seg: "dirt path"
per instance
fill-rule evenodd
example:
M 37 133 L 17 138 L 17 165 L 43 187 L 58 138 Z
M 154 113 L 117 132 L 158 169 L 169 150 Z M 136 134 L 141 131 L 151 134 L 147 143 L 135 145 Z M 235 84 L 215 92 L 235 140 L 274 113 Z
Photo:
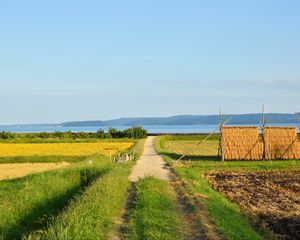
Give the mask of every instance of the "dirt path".
M 63 162 L 61 163 L 20 163 L 4 164 L 0 164 L 0 180 L 8 179 L 12 179 L 22 177 L 30 174 L 48 171 L 51 170 L 58 169 L 64 167 L 69 166 L 69 163 Z
M 137 163 L 134 167 L 129 179 L 132 183 L 132 187 L 129 192 L 128 196 L 127 201 L 122 214 L 122 219 L 118 223 L 118 233 L 113 235 L 109 240 L 120 240 L 125 239 L 123 235 L 130 218 L 130 214 L 132 210 L 134 194 L 135 194 L 135 184 L 139 179 L 148 176 L 152 176 L 156 177 L 160 179 L 169 181 L 172 186 L 177 197 L 178 211 L 180 211 L 183 226 L 182 227 L 187 240 L 204 240 L 208 239 L 213 240 L 219 240 L 221 238 L 215 237 L 207 232 L 203 226 L 203 221 L 199 221 L 199 217 L 202 218 L 202 215 L 196 213 L 194 208 L 191 207 L 191 202 L 186 199 L 187 196 L 181 183 L 176 181 L 175 177 L 171 170 L 167 168 L 163 159 L 156 151 L 154 147 L 154 137 L 147 137 L 144 147 L 144 151 Z
M 156 137 L 150 136 L 146 139 L 144 147 L 144 151 L 142 155 L 135 166 L 129 178 L 130 182 L 137 182 L 139 178 L 143 178 L 147 176 L 153 176 L 163 180 L 169 180 L 170 178 L 170 170 L 166 169 L 165 168 L 165 163 L 163 159 L 160 155 L 157 154 L 154 147 L 154 138 Z

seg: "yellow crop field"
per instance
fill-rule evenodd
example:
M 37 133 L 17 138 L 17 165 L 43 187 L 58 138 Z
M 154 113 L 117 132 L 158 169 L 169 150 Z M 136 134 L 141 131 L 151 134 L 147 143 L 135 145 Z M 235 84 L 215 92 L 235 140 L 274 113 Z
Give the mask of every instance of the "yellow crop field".
M 134 144 L 131 142 L 99 142 L 95 143 L 28 143 L 16 144 L 0 143 L 0 157 L 6 157 L 29 156 L 87 156 L 92 155 L 98 153 L 108 156 L 127 149 L 131 147 Z

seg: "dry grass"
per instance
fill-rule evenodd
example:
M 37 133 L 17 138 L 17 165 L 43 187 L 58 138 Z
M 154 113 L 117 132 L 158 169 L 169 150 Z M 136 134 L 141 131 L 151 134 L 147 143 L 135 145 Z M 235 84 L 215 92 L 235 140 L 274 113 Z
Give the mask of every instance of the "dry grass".
M 29 156 L 87 156 L 99 153 L 107 156 L 112 155 L 120 151 L 123 151 L 129 148 L 133 145 L 133 142 L 98 142 L 96 143 L 39 143 L 35 144 L 29 143 L 19 144 L 11 143 L 13 144 L 1 143 L 0 146 L 0 157 L 6 157 Z
M 69 166 L 69 163 L 63 162 L 61 163 L 29 163 L 9 164 L 0 164 L 0 180 L 17 178 L 25 176 L 30 174 L 48 171 L 51 170 L 57 169 Z

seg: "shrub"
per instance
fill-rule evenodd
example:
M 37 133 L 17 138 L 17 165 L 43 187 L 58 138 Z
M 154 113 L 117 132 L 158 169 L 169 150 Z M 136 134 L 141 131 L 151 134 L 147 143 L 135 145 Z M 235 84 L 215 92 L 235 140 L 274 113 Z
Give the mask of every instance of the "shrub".
M 139 126 L 134 126 L 131 128 L 129 128 L 123 131 L 125 137 L 130 138 L 138 139 L 141 138 L 145 138 L 147 135 L 147 130 L 146 130 Z
M 1 132 L 0 133 L 0 138 L 3 139 L 14 139 L 16 137 L 15 133 L 7 132 L 8 131 L 3 131 Z

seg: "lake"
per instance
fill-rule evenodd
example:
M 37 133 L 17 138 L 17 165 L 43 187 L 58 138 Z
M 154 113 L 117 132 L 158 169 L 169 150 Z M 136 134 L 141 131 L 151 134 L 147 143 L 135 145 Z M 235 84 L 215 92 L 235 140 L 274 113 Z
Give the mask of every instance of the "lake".
M 79 127 L 68 127 L 45 125 L 15 125 L 11 126 L 0 126 L 0 131 L 6 131 L 19 133 L 42 132 L 66 131 L 79 132 L 79 131 L 88 132 L 95 132 L 101 128 L 107 131 L 109 127 L 103 126 Z M 158 133 L 209 133 L 215 130 L 219 125 L 148 125 L 143 127 L 148 130 L 148 132 L 153 134 Z M 297 127 L 297 124 L 271 124 L 267 126 L 290 126 Z M 111 126 L 118 129 L 123 130 L 131 126 Z M 246 126 L 260 126 L 253 124 L 251 125 L 243 125 Z

